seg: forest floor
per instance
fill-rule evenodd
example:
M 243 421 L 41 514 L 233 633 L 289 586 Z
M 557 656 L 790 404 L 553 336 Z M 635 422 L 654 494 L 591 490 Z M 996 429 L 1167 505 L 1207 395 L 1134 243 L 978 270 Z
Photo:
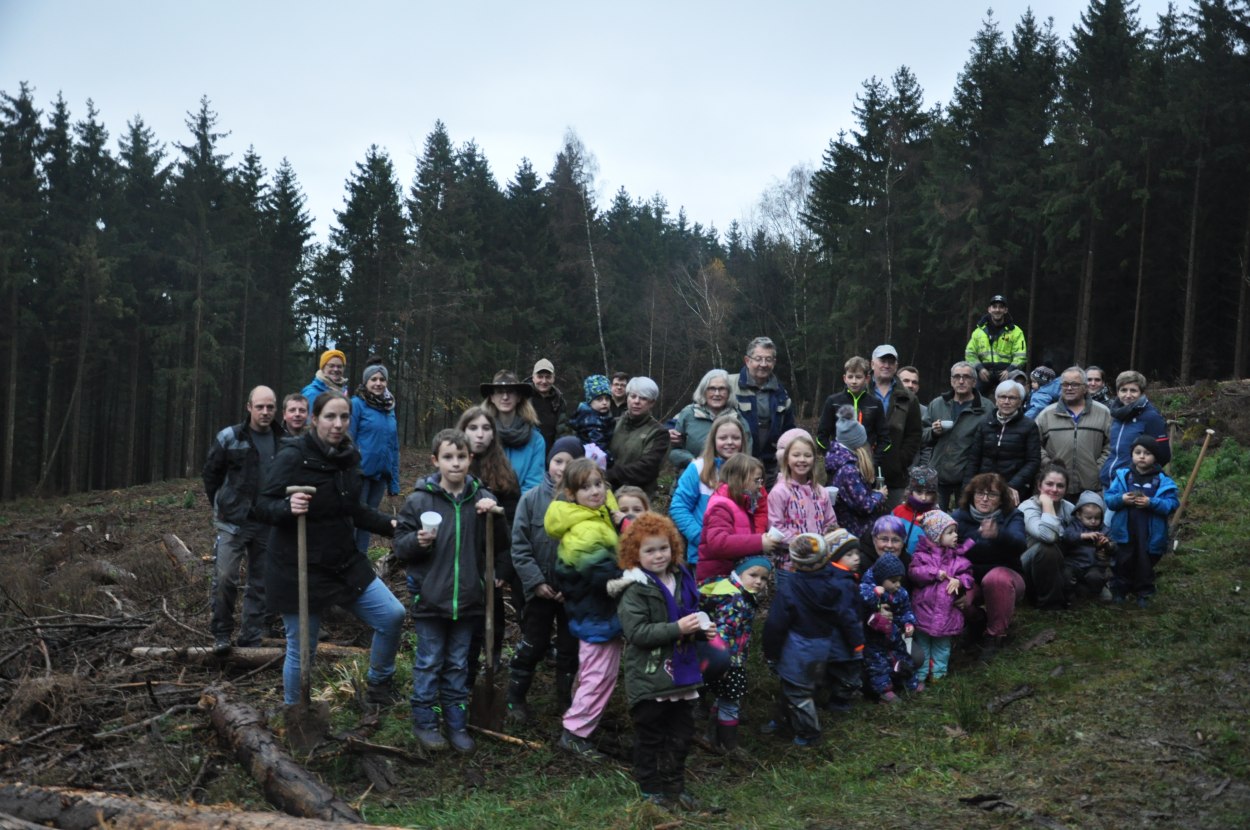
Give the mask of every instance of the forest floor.
M 480 736 L 476 755 L 423 759 L 409 732 L 405 702 L 364 723 L 369 740 L 407 751 L 390 762 L 397 781 L 371 784 L 357 758 L 332 741 L 303 761 L 373 823 L 463 828 L 528 827 L 983 827 L 1098 828 L 1160 826 L 1187 828 L 1246 827 L 1250 819 L 1250 610 L 1247 606 L 1250 460 L 1250 382 L 1155 390 L 1151 397 L 1177 426 L 1178 445 L 1171 472 L 1184 485 L 1206 427 L 1217 431 L 1177 536 L 1178 548 L 1160 564 L 1160 595 L 1145 612 L 1091 603 L 1060 614 L 1021 609 L 1008 651 L 987 665 L 957 650 L 950 678 L 896 706 L 858 705 L 852 714 L 827 722 L 823 742 L 807 750 L 757 731 L 770 717 L 777 686 L 754 653 L 743 743 L 754 760 L 736 763 L 702 746 L 693 750 L 688 767 L 691 790 L 728 811 L 675 817 L 640 803 L 629 770 L 631 728 L 623 702 L 615 699 L 595 737 L 610 763 L 593 767 L 552 749 L 559 728 L 548 671 L 540 671 L 532 696 L 537 722 L 509 731 L 533 744 L 526 748 Z M 205 687 L 228 680 L 236 696 L 258 708 L 281 735 L 280 663 L 260 669 L 174 663 L 131 656 L 135 646 L 211 646 L 208 630 L 212 540 L 209 510 L 198 481 L 178 480 L 120 490 L 0 505 L 0 781 L 82 788 L 170 801 L 269 810 L 262 788 L 221 742 L 197 704 Z M 364 673 L 362 661 L 318 660 L 313 695 L 330 702 L 339 731 L 361 726 L 352 688 Z M 351 617 L 333 614 L 326 627 L 331 643 L 367 646 L 367 635 Z M 423 453 L 411 452 L 402 465 L 406 484 L 426 468 Z M 182 540 L 193 556 L 181 561 L 168 550 L 168 533 Z M 408 688 L 411 640 L 401 649 L 400 686 Z M 397 596 L 407 596 L 399 574 L 388 577 Z

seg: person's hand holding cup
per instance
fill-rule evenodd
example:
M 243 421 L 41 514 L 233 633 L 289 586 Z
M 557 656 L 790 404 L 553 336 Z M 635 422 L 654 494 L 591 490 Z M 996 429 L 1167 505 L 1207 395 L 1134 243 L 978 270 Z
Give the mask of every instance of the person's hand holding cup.
M 426 546 L 432 545 L 437 536 L 440 527 L 442 522 L 442 516 L 436 512 L 432 511 L 425 511 L 420 516 L 421 528 L 418 532 L 417 536 L 419 545 Z

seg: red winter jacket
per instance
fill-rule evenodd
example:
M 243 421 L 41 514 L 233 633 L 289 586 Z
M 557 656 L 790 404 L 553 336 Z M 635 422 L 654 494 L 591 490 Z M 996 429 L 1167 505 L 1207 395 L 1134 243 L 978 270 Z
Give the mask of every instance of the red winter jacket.
M 745 506 L 734 502 L 728 494 L 728 485 L 722 483 L 709 499 L 705 514 L 696 567 L 696 578 L 699 583 L 711 578 L 723 578 L 731 572 L 738 561 L 745 557 L 762 553 L 761 537 L 768 529 L 768 508 L 766 491 L 761 488 L 757 498 L 754 513 L 749 515 Z

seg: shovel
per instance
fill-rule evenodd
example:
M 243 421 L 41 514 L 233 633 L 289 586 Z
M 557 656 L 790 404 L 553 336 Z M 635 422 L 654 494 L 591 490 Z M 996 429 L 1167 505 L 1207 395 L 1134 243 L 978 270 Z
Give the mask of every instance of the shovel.
M 329 717 L 329 707 L 324 701 L 319 701 L 314 705 L 310 698 L 311 649 L 309 624 L 308 576 L 306 514 L 297 516 L 299 631 L 300 676 L 300 701 L 286 709 L 285 718 L 288 739 L 293 749 L 300 753 L 309 753 L 328 735 Z M 309 486 L 290 486 L 285 489 L 288 496 L 295 493 L 315 494 L 317 488 Z
M 479 677 L 471 696 L 470 719 L 473 725 L 498 732 L 503 726 L 506 706 L 506 696 L 496 687 L 494 643 L 495 626 L 504 622 L 495 620 L 495 545 L 494 526 L 495 516 L 505 513 L 501 507 L 496 507 L 486 514 L 485 529 L 485 587 L 486 591 L 485 628 L 485 670 Z

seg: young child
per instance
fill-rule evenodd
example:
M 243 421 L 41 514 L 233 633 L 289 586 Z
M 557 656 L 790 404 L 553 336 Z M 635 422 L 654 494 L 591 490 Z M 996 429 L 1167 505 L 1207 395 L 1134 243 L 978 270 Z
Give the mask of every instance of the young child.
M 700 585 L 710 580 L 722 578 L 731 572 L 736 561 L 750 555 L 772 553 L 778 543 L 767 531 L 767 495 L 763 487 L 764 469 L 761 461 L 746 453 L 737 453 L 724 462 L 719 471 L 720 485 L 708 501 L 696 567 L 696 576 Z
M 1133 468 L 1117 471 L 1106 493 L 1106 503 L 1114 512 L 1111 524 L 1111 537 L 1118 545 L 1114 561 L 1111 589 L 1114 602 L 1123 603 L 1130 592 L 1136 595 L 1138 607 L 1145 608 L 1156 591 L 1154 572 L 1156 562 L 1167 551 L 1168 531 L 1168 518 L 1178 507 L 1177 486 L 1157 465 L 1158 447 L 1154 437 L 1143 434 L 1133 441 L 1131 459 Z
M 790 578 L 780 583 L 762 632 L 764 657 L 778 674 L 795 745 L 808 746 L 820 737 L 820 722 L 815 699 L 818 686 L 831 684 L 833 709 L 849 709 L 851 697 L 860 686 L 864 636 L 855 572 L 859 562 L 858 540 L 841 528 L 832 533 L 830 542 L 815 534 L 800 535 L 791 546 L 790 557 L 796 569 Z M 776 721 L 765 727 L 766 732 L 777 729 Z
M 864 427 L 855 420 L 854 413 L 849 405 L 843 405 L 838 412 L 836 439 L 829 447 L 824 459 L 824 464 L 829 474 L 830 483 L 836 487 L 838 497 L 833 506 L 839 525 L 858 537 L 865 536 L 873 520 L 886 510 L 887 489 L 883 481 L 877 484 L 877 470 Z
M 715 717 L 712 743 L 736 757 L 740 754 L 738 730 L 742 699 L 747 691 L 747 676 L 746 663 L 754 619 L 759 603 L 759 597 L 765 586 L 773 566 L 769 558 L 761 554 L 746 557 L 738 562 L 727 577 L 707 583 L 701 589 L 701 607 L 709 616 L 727 647 L 730 658 L 730 668 L 720 677 L 708 684 L 715 696 Z
M 1116 547 L 1110 536 L 1110 528 L 1104 523 L 1105 509 L 1103 498 L 1095 491 L 1084 491 L 1078 498 L 1074 512 L 1077 521 L 1070 523 L 1063 529 L 1065 578 L 1070 591 L 1097 598 L 1105 588 L 1109 576 L 1108 567 Z
M 526 601 L 521 614 L 521 639 L 510 665 L 507 701 L 509 720 L 526 722 L 532 716 L 526 700 L 535 670 L 548 653 L 555 626 L 556 670 L 555 686 L 558 711 L 562 713 L 571 705 L 573 680 L 578 664 L 578 641 L 570 631 L 563 596 L 555 586 L 555 569 L 558 553 L 558 542 L 547 534 L 544 525 L 545 516 L 557 490 L 562 486 L 565 467 L 575 459 L 584 458 L 583 445 L 575 436 L 564 436 L 555 440 L 547 458 L 547 472 L 543 484 L 530 490 L 520 499 L 512 529 L 511 559 L 524 591 Z
M 699 594 L 692 575 L 681 565 L 684 541 L 670 518 L 647 512 L 634 521 L 621 537 L 618 564 L 623 570 L 622 577 L 609 583 L 608 591 L 617 596 L 619 616 L 626 643 L 623 660 L 630 715 L 634 725 L 634 774 L 644 799 L 664 808 L 700 809 L 699 801 L 685 789 L 684 766 L 694 735 L 693 706 L 703 681 L 696 639 L 708 634 L 706 616 L 699 613 Z
M 621 628 L 614 602 L 607 592 L 607 583 L 622 574 L 616 562 L 619 537 L 613 516 L 622 517 L 613 493 L 608 489 L 598 465 L 590 458 L 579 458 L 566 465 L 559 496 L 550 503 L 544 518 L 545 532 L 559 541 L 553 588 L 562 595 L 571 633 L 579 640 L 579 664 L 572 702 L 563 717 L 563 731 L 557 746 L 594 763 L 605 760 L 588 739 L 597 726 L 615 687 L 622 651 Z
M 646 512 L 650 511 L 650 501 L 646 494 L 641 488 L 629 485 L 618 488 L 616 495 L 619 511 L 631 521 Z
M 935 509 L 938 496 L 938 476 L 936 470 L 929 466 L 916 465 L 909 469 L 909 480 L 905 493 L 905 501 L 894 508 L 893 513 L 907 524 L 907 531 L 905 535 L 905 551 L 902 555 L 905 565 L 909 562 L 924 534 L 920 524 L 920 519 L 926 512 Z
M 769 524 L 775 534 L 779 534 L 779 545 L 774 551 L 777 568 L 792 571 L 793 567 L 788 558 L 788 546 L 795 537 L 802 533 L 827 534 L 838 527 L 835 510 L 824 487 L 824 467 L 818 460 L 816 445 L 810 434 L 796 427 L 784 433 L 778 441 L 777 450 L 779 475 L 767 499 Z
M 433 439 L 431 460 L 437 472 L 418 484 L 401 509 L 393 544 L 394 557 L 405 564 L 417 642 L 413 669 L 412 730 L 419 743 L 427 750 L 442 751 L 450 744 L 461 753 L 472 752 L 476 744 L 467 732 L 468 662 L 472 635 L 485 611 L 485 514 L 495 507 L 493 495 L 468 473 L 470 457 L 468 436 L 456 429 L 443 429 Z M 421 521 L 424 513 L 436 513 L 442 521 L 435 529 L 426 529 Z M 447 728 L 447 740 L 439 733 L 440 712 Z M 495 522 L 496 530 L 506 533 L 503 520 Z M 502 543 L 496 549 L 507 550 Z
M 845 362 L 843 379 L 846 389 L 829 396 L 824 404 L 817 432 L 817 440 L 822 451 L 828 450 L 835 437 L 835 431 L 839 408 L 844 405 L 851 405 L 855 418 L 865 429 L 871 451 L 878 456 L 889 444 L 889 424 L 880 400 L 868 391 L 871 369 L 868 360 L 860 356 L 853 356 Z
M 891 704 L 898 700 L 896 689 L 905 688 L 914 691 L 918 689 L 918 679 L 915 675 L 913 659 L 908 650 L 907 638 L 913 638 L 916 619 L 912 609 L 910 594 L 902 585 L 907 570 L 901 559 L 893 553 L 882 553 L 873 565 L 862 575 L 860 590 L 865 622 L 865 672 L 868 686 L 881 703 Z
M 611 413 L 611 385 L 606 376 L 597 374 L 586 377 L 583 384 L 585 400 L 579 403 L 574 417 L 569 420 L 569 424 L 585 447 L 586 456 L 595 460 L 601 468 L 605 470 L 610 458 L 607 450 L 611 440 L 616 420 Z
M 923 514 L 919 520 L 925 535 L 917 546 L 909 568 L 909 576 L 912 587 L 913 607 L 916 619 L 915 645 L 928 657 L 917 671 L 918 691 L 928 676 L 937 681 L 947 674 L 953 636 L 963 632 L 964 616 L 954 601 L 974 586 L 971 563 L 965 554 L 975 545 L 972 539 L 959 542 L 957 522 L 949 515 L 937 508 Z

